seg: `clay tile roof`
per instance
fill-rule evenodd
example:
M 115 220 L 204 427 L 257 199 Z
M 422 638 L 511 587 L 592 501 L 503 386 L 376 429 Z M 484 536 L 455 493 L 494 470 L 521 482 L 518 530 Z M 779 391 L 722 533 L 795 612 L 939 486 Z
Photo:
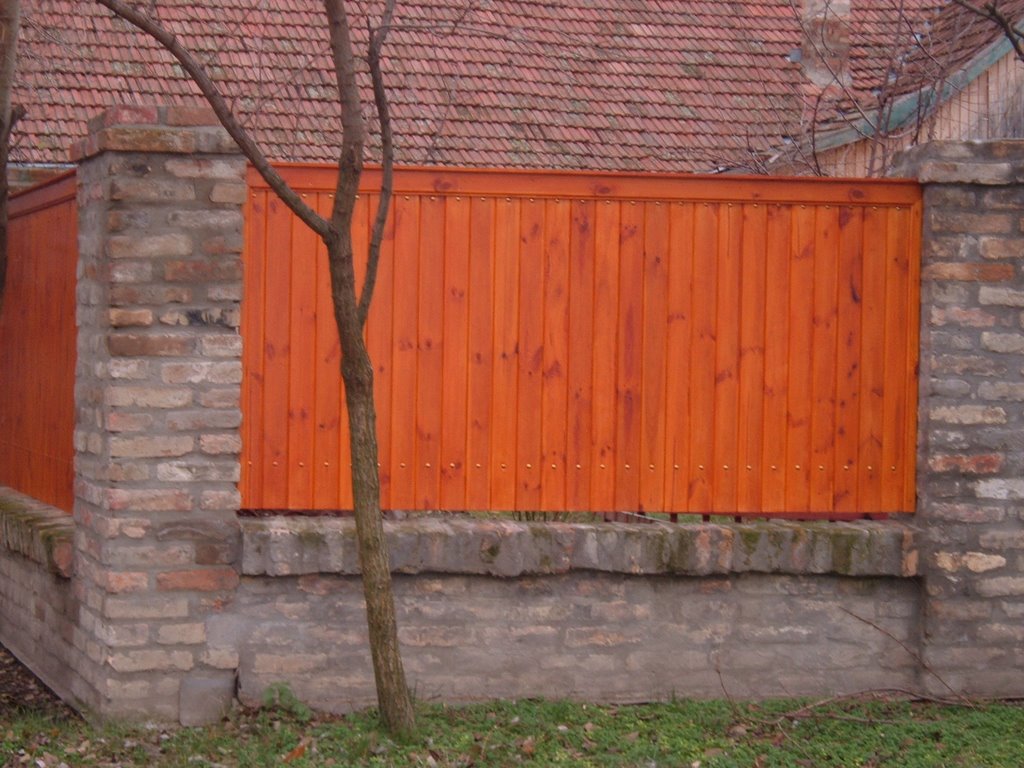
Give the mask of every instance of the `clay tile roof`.
M 722 167 L 743 167 L 798 134 L 806 107 L 806 82 L 793 53 L 801 45 L 801 28 L 791 0 L 399 0 L 394 28 L 388 40 L 385 63 L 399 163 L 507 167 L 589 168 L 598 170 L 707 171 Z M 158 16 L 205 62 L 238 113 L 274 160 L 333 162 L 339 135 L 338 114 L 320 0 L 157 0 Z M 197 103 L 197 92 L 166 52 L 97 5 L 76 0 L 22 0 L 24 21 L 15 101 L 29 107 L 13 154 L 16 162 L 65 162 L 69 143 L 84 134 L 86 119 L 114 103 Z M 936 42 L 922 51 L 932 55 L 938 50 L 958 67 L 999 35 L 991 25 L 970 23 L 930 0 L 903 0 L 910 24 L 893 17 L 894 0 L 852 0 L 850 65 L 855 99 L 869 95 L 886 71 L 880 53 L 926 24 Z M 358 47 L 365 47 L 367 10 L 376 15 L 379 3 L 359 0 L 349 3 Z M 928 76 L 923 55 L 910 46 L 905 65 L 920 78 Z M 950 44 L 946 39 L 955 28 L 970 31 Z

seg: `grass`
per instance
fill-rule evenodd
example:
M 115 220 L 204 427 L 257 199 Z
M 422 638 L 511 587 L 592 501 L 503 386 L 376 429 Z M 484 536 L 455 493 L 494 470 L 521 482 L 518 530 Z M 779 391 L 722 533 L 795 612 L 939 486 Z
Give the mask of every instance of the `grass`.
M 847 699 L 816 706 L 794 701 L 740 704 L 684 701 L 634 706 L 618 706 L 536 701 L 500 702 L 463 707 L 420 706 L 418 735 L 404 742 L 393 741 L 381 732 L 371 711 L 339 718 L 312 714 L 283 695 L 275 707 L 236 711 L 220 725 L 202 729 L 171 729 L 148 725 L 95 728 L 74 717 L 16 711 L 0 713 L 0 760 L 6 766 L 179 766 L 191 768 L 207 766 L 463 766 L 606 766 L 730 768 L 737 766 L 801 768 L 898 766 L 902 768 L 1024 765 L 1024 707 L 1013 703 L 980 704 L 973 707 L 870 698 Z

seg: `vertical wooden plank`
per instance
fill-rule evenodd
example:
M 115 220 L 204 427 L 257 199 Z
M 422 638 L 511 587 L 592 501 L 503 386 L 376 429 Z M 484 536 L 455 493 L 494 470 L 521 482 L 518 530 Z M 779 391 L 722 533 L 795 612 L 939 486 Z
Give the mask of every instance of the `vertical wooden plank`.
M 242 310 L 243 364 L 242 401 L 243 405 L 241 473 L 240 491 L 242 509 L 264 509 L 263 499 L 261 449 L 262 444 L 263 414 L 260 404 L 264 401 L 264 337 L 263 318 L 267 305 L 265 288 L 266 231 L 267 221 L 267 190 L 250 188 L 245 212 L 246 234 L 243 250 L 243 291 Z
M 805 513 L 809 511 L 809 465 L 811 458 L 812 378 L 815 354 L 813 346 L 813 301 L 809 299 L 814 296 L 815 213 L 813 207 L 801 204 L 793 210 L 791 285 L 789 312 L 789 373 L 787 406 L 788 428 L 786 435 L 786 512 Z
M 736 465 L 737 477 L 736 512 L 762 512 L 762 483 L 763 475 L 762 450 L 764 426 L 765 367 L 766 250 L 767 209 L 763 204 L 749 204 L 742 207 L 743 226 L 740 301 L 740 348 L 739 401 L 737 417 L 739 427 Z
M 906 249 L 908 219 L 904 211 L 891 208 L 887 211 L 886 234 L 886 293 L 885 297 L 887 328 L 885 339 L 883 387 L 884 395 L 882 458 L 880 477 L 882 512 L 901 512 L 903 497 L 902 479 L 905 475 L 903 461 L 914 461 L 915 452 L 905 453 L 906 422 L 908 418 L 907 380 L 911 377 L 907 369 L 907 352 L 909 309 L 907 301 L 909 269 L 909 256 Z
M 382 509 L 393 509 L 391 496 L 393 464 L 392 460 L 393 442 L 392 386 L 393 378 L 393 315 L 395 311 L 394 300 L 394 248 L 395 244 L 394 213 L 392 209 L 385 225 L 382 241 L 376 283 L 367 322 L 367 338 L 368 350 L 374 366 L 374 388 L 377 411 L 377 425 Z M 377 194 L 370 197 L 369 215 L 375 218 L 379 198 Z
M 837 207 L 825 205 L 817 207 L 816 220 L 812 342 L 814 353 L 812 375 L 812 402 L 809 510 L 815 513 L 832 513 L 836 441 L 836 346 L 839 213 Z
M 421 212 L 419 236 L 419 287 L 417 348 L 418 368 L 415 423 L 416 461 L 415 481 L 416 491 L 416 509 L 434 509 L 439 505 L 441 448 L 443 373 L 443 348 L 444 272 L 446 203 L 443 196 L 431 195 L 421 199 Z
M 859 510 L 864 513 L 874 513 L 882 510 L 881 489 L 879 483 L 883 437 L 885 340 L 888 332 L 886 313 L 886 212 L 876 206 L 865 209 L 864 217 L 863 314 L 861 342 L 860 411 L 860 440 L 858 481 Z
M 283 203 L 274 196 L 267 195 L 267 242 L 274 244 L 275 258 L 266 260 L 266 308 L 264 326 L 264 377 L 263 400 L 261 404 L 263 425 L 262 444 L 263 501 L 267 509 L 285 509 L 288 503 L 288 407 L 281 407 L 290 402 L 289 382 L 291 293 L 292 215 Z
M 495 510 L 515 510 L 517 467 L 517 432 L 518 372 L 521 350 L 519 344 L 519 243 L 521 200 L 506 197 L 496 202 L 495 213 L 493 330 L 493 375 L 491 417 L 491 508 Z
M 540 464 L 542 457 L 542 392 L 544 328 L 544 234 L 545 206 L 543 200 L 530 198 L 522 202 L 519 256 L 519 339 L 517 457 L 516 509 L 529 511 L 540 509 L 541 498 L 540 487 L 541 479 Z
M 907 303 L 908 309 L 907 349 L 905 395 L 907 403 L 903 437 L 903 492 L 900 508 L 901 512 L 914 512 L 916 508 L 916 466 L 917 444 L 918 383 L 920 344 L 920 290 L 921 286 L 920 271 L 921 267 L 922 205 L 920 201 L 907 211 L 907 239 L 904 246 L 908 255 Z
M 445 208 L 445 249 L 440 255 L 444 262 L 443 315 L 443 385 L 441 395 L 441 434 L 440 505 L 443 510 L 465 510 L 467 418 L 469 248 L 470 200 L 460 195 L 447 198 Z
M 420 265 L 419 250 L 420 196 L 400 195 L 395 197 L 393 214 L 395 231 L 392 334 L 393 342 L 392 354 L 393 370 L 391 401 L 391 509 L 412 509 L 416 507 L 415 472 L 417 464 L 416 445 L 416 400 L 418 369 L 418 334 Z
M 494 370 L 493 343 L 495 243 L 494 238 L 495 199 L 486 197 L 472 199 L 470 216 L 468 352 L 469 360 L 467 388 L 468 432 L 466 457 L 467 475 L 466 509 L 481 510 L 490 509 L 490 479 L 492 468 L 490 443 L 492 386 Z
M 861 333 L 864 285 L 862 273 L 863 211 L 861 207 L 843 206 L 839 212 L 839 244 L 837 286 L 836 404 L 833 509 L 841 514 L 859 512 L 859 505 L 856 480 L 859 469 L 859 461 Z
M 567 511 L 590 511 L 590 494 L 592 471 L 592 442 L 594 302 L 595 220 L 595 205 L 594 201 L 574 200 L 571 205 L 569 263 L 569 338 L 567 424 L 566 489 Z
M 318 237 L 315 259 L 316 304 L 317 330 L 315 348 L 316 365 L 313 376 L 315 388 L 314 445 L 314 504 L 316 509 L 345 509 L 351 505 L 350 478 L 347 456 L 342 462 L 342 447 L 348 440 L 347 413 L 344 407 L 343 385 L 340 373 L 340 343 L 334 316 L 326 247 Z M 334 197 L 325 192 L 316 194 L 315 205 L 320 215 L 329 215 Z
M 691 325 L 690 403 L 689 416 L 690 427 L 688 508 L 690 512 L 709 513 L 712 509 L 712 487 L 714 452 L 714 422 L 716 365 L 711 362 L 717 360 L 716 337 L 718 282 L 719 226 L 720 208 L 718 204 L 700 203 L 695 206 L 694 241 L 693 291 L 692 297 L 693 317 Z
M 633 511 L 639 507 L 639 483 L 640 443 L 642 431 L 641 397 L 643 336 L 643 276 L 644 210 L 643 205 L 632 200 L 621 203 L 618 321 L 615 477 L 615 510 Z
M 309 509 L 313 502 L 313 460 L 315 397 L 315 357 L 317 326 L 316 302 L 317 288 L 317 243 L 319 239 L 313 231 L 297 217 L 291 216 L 291 250 L 290 257 L 291 311 L 289 316 L 290 352 L 288 363 L 288 455 L 287 462 L 288 482 L 287 509 Z M 311 201 L 308 193 L 303 193 L 305 202 L 315 204 L 315 197 Z
M 788 428 L 789 374 L 789 341 L 790 327 L 789 308 L 791 300 L 791 251 L 793 206 L 773 203 L 767 209 L 766 234 L 765 358 L 764 417 L 762 463 L 764 470 L 762 482 L 762 505 L 765 513 L 782 512 L 786 510 L 786 449 Z
M 718 248 L 716 262 L 718 273 L 715 341 L 714 390 L 713 490 L 712 509 L 717 512 L 734 513 L 737 508 L 737 477 L 740 331 L 739 312 L 740 306 L 742 235 L 742 209 L 737 205 L 730 203 L 720 207 Z
M 542 451 L 540 508 L 547 511 L 563 511 L 566 507 L 566 461 L 568 386 L 567 377 L 570 356 L 569 341 L 569 257 L 570 202 L 562 199 L 549 200 L 545 204 L 544 245 L 544 307 L 542 397 Z
M 668 300 L 669 220 L 669 204 L 657 201 L 645 203 L 645 217 L 642 279 L 643 283 L 643 319 L 641 403 L 641 430 L 638 474 L 640 479 L 639 498 L 639 509 L 656 512 L 666 511 L 665 487 L 666 479 L 666 335 L 669 311 Z
M 620 206 L 609 199 L 596 202 L 595 225 L 593 371 L 593 436 L 591 465 L 591 506 L 596 511 L 611 511 L 615 509 L 616 401 L 618 326 Z
M 692 373 L 691 330 L 693 319 L 694 204 L 687 202 L 675 202 L 670 205 L 668 279 L 668 310 L 666 334 L 666 453 L 665 462 L 667 466 L 666 495 L 671 512 L 684 512 L 689 510 L 689 478 L 691 470 L 689 447 L 691 424 L 689 412 L 690 388 L 689 381 Z

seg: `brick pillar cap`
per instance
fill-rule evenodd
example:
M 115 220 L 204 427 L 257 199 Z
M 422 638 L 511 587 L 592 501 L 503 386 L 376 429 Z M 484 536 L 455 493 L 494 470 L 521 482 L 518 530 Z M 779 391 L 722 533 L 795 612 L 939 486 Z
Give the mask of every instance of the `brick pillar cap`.
M 200 104 L 193 105 L 163 106 L 122 105 L 108 108 L 88 121 L 88 136 L 72 145 L 70 153 L 72 161 L 78 162 L 105 151 L 148 152 L 180 154 L 209 153 L 233 153 L 238 151 L 211 108 Z
M 1024 182 L 1024 139 L 1004 139 L 989 141 L 936 141 L 910 148 L 898 156 L 890 176 L 915 178 L 922 183 L 960 183 L 999 186 Z

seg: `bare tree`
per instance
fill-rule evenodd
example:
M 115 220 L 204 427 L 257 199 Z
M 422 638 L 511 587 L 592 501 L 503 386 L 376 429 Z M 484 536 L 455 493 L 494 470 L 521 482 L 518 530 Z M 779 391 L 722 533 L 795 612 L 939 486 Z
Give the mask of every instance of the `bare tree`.
M 324 0 L 324 10 L 341 109 L 342 139 L 338 161 L 339 173 L 330 218 L 324 218 L 311 209 L 275 170 L 230 109 L 203 65 L 154 17 L 121 0 L 95 0 L 157 41 L 173 56 L 192 79 L 242 152 L 286 205 L 324 241 L 327 250 L 334 313 L 342 354 L 341 365 L 350 429 L 353 499 L 370 642 L 380 713 L 384 726 L 393 733 L 410 733 L 415 727 L 415 716 L 400 654 L 390 569 L 381 516 L 373 371 L 363 333 L 373 293 L 392 186 L 393 149 L 388 105 L 381 68 L 381 52 L 393 17 L 395 0 L 386 0 L 379 26 L 371 30 L 367 56 L 381 135 L 383 182 L 367 255 L 362 289 L 357 291 L 352 234 L 352 224 L 367 134 L 356 77 L 356 61 L 345 0 Z
M 7 270 L 8 212 L 8 198 L 9 188 L 7 174 L 8 160 L 12 130 L 21 113 L 21 108 L 12 106 L 11 100 L 16 60 L 17 42 L 20 24 L 20 0 L 0 0 L 0 310 L 2 312 Z

